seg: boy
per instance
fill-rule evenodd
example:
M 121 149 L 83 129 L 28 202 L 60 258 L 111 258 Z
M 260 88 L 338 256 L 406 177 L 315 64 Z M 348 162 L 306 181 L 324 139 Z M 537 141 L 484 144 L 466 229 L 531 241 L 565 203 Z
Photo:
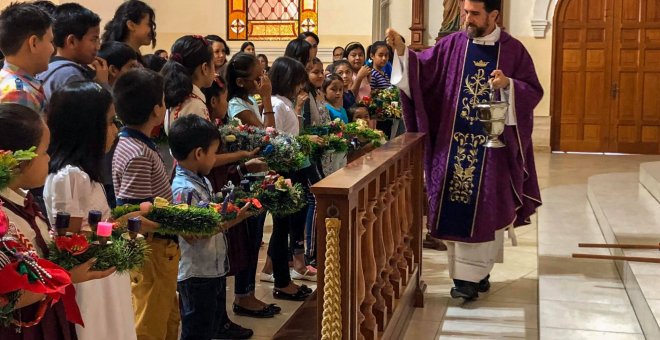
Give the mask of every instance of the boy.
M 53 52 L 53 35 L 51 26 L 52 21 L 49 15 L 36 6 L 26 3 L 14 3 L 5 8 L 0 14 L 0 50 L 5 56 L 5 62 L 0 74 L 0 103 L 15 103 L 26 106 L 43 115 L 45 108 L 46 99 L 42 85 L 35 77 L 39 73 L 45 71 L 48 67 L 48 61 Z
M 116 41 L 103 42 L 97 56 L 107 62 L 108 70 L 108 81 L 111 86 L 113 86 L 116 79 L 123 74 L 133 69 L 141 67 L 139 61 L 139 55 L 128 45 L 124 43 Z
M 76 81 L 94 80 L 109 90 L 107 65 L 103 59 L 96 57 L 100 44 L 100 17 L 90 10 L 76 3 L 67 3 L 57 7 L 53 15 L 54 19 L 53 27 L 54 43 L 56 50 L 56 55 L 51 58 L 47 71 L 38 75 L 37 78 L 43 82 L 47 100 L 49 100 L 53 93 L 60 88 L 69 83 Z M 87 66 L 91 64 L 93 68 Z
M 128 72 L 117 80 L 113 89 L 116 113 L 126 126 L 119 132 L 119 139 L 112 162 L 112 173 L 117 205 L 138 204 L 159 197 L 172 201 L 172 194 L 166 170 L 156 146 L 147 136 L 154 127 L 163 123 L 165 112 L 163 78 L 155 72 L 145 69 L 137 69 Z M 144 234 L 151 249 L 150 255 L 141 271 L 131 273 L 133 300 L 137 335 L 138 339 L 178 340 L 179 311 L 176 293 L 176 284 L 179 256 L 178 237 L 148 232 Z
M 210 237 L 190 239 L 180 237 L 181 257 L 177 282 L 180 299 L 182 325 L 181 340 L 240 339 L 249 339 L 253 334 L 252 330 L 246 329 L 229 320 L 226 310 L 226 301 L 227 245 L 224 233 L 219 233 Z M 208 202 L 213 198 L 211 184 L 204 176 L 208 175 L 214 166 L 216 155 L 220 142 L 219 132 L 211 122 L 195 115 L 186 115 L 176 120 L 171 127 L 169 135 L 169 145 L 173 156 L 177 161 L 176 173 L 172 186 L 174 204 L 187 203 L 194 205 L 201 201 Z

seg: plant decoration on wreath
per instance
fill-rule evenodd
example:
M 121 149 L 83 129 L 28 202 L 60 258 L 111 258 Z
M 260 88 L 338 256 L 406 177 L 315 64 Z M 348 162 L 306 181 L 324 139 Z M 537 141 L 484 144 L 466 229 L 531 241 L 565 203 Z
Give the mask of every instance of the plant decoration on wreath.
M 297 170 L 305 163 L 305 154 L 302 152 L 300 143 L 294 137 L 284 133 L 280 133 L 275 129 L 271 127 L 264 129 L 257 128 L 252 126 L 243 125 L 238 119 L 234 119 L 227 124 L 220 126 L 219 130 L 222 138 L 222 147 L 224 152 L 233 152 L 241 150 L 250 151 L 259 148 L 261 149 L 261 156 L 268 165 L 270 169 L 281 172 L 288 172 Z
M 365 96 L 360 100 L 359 105 L 366 107 L 369 112 L 370 118 L 378 120 L 395 119 L 401 119 L 402 115 L 402 112 L 400 104 L 400 91 L 396 86 L 392 86 L 384 89 L 377 89 L 372 91 L 371 96 Z

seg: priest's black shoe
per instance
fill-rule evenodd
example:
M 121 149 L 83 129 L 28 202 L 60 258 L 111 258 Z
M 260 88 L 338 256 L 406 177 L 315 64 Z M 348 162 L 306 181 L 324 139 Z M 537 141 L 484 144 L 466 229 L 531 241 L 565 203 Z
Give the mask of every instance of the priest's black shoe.
M 236 339 L 250 339 L 253 335 L 253 330 L 242 327 L 240 325 L 236 324 L 230 321 L 222 327 L 221 332 L 217 333 L 214 337 L 215 340 Z
M 486 278 L 482 279 L 478 284 L 478 290 L 480 293 L 484 293 L 489 291 L 491 286 L 489 279 L 490 275 L 487 275 Z
M 466 300 L 473 300 L 478 298 L 478 294 L 479 284 L 477 283 L 460 280 L 454 280 L 455 284 L 455 287 L 451 288 L 450 294 L 452 298 L 462 298 Z

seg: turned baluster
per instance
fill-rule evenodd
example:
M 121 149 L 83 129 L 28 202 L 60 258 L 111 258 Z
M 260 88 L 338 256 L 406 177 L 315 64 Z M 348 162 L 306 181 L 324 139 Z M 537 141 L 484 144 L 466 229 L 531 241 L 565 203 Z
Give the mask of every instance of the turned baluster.
M 385 299 L 386 306 L 389 313 L 392 313 L 393 309 L 394 295 L 394 287 L 391 281 L 391 275 L 393 275 L 393 271 L 390 265 L 390 260 L 394 252 L 394 245 L 392 237 L 390 212 L 391 200 L 391 195 L 389 192 L 388 186 L 384 184 L 382 191 L 384 205 L 382 217 L 382 232 L 385 251 L 385 263 L 382 275 L 385 285 L 382 290 L 382 294 Z
M 391 235 L 392 245 L 392 252 L 388 258 L 390 274 L 390 280 L 395 294 L 395 298 L 399 299 L 401 291 L 401 276 L 398 269 L 398 254 L 399 238 L 398 211 L 398 203 L 396 200 L 396 180 L 394 180 L 387 187 L 388 192 L 386 197 L 387 199 L 389 213 L 387 214 L 389 222 L 389 229 L 387 229 Z
M 398 192 L 397 193 L 397 200 L 399 216 L 398 220 L 400 239 L 399 237 L 398 258 L 397 264 L 402 280 L 402 284 L 407 287 L 408 283 L 408 264 L 405 257 L 407 230 L 407 211 L 405 199 L 405 179 L 402 173 L 400 175 L 397 181 Z
M 376 218 L 375 224 L 373 230 L 374 234 L 374 252 L 376 263 L 376 281 L 373 287 L 373 294 L 376 298 L 376 302 L 373 307 L 373 312 L 377 319 L 379 331 L 383 331 L 387 323 L 387 306 L 383 290 L 386 284 L 385 283 L 384 274 L 387 261 L 386 260 L 386 253 L 383 232 L 383 212 L 385 209 L 384 196 L 384 192 L 382 191 L 376 194 L 375 207 L 374 211 Z
M 365 297 L 361 306 L 361 310 L 366 320 L 362 323 L 361 332 L 365 339 L 374 340 L 378 338 L 378 334 L 376 318 L 373 312 L 373 306 L 376 302 L 376 298 L 372 292 L 376 279 L 376 260 L 374 254 L 374 244 L 373 229 L 376 218 L 374 211 L 376 204 L 376 200 L 369 200 L 367 203 L 367 209 L 364 213 L 363 221 L 362 223 L 366 229 L 362 239 L 362 268 L 364 273 L 365 291 Z
M 411 232 L 413 229 L 413 224 L 414 218 L 413 214 L 412 193 L 412 182 L 413 178 L 412 171 L 409 167 L 405 173 L 405 202 L 409 202 L 405 205 L 407 210 L 407 217 L 405 235 L 405 250 L 404 255 L 406 259 L 408 265 L 409 273 L 412 273 L 414 269 L 413 268 L 414 254 L 412 250 L 411 245 L 413 238 Z

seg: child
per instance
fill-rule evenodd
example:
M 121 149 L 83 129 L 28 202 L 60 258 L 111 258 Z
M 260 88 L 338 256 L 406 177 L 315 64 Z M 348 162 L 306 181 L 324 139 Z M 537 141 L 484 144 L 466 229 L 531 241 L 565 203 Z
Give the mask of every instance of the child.
M 90 232 L 87 216 L 90 210 L 102 211 L 102 220 L 110 219 L 110 208 L 107 202 L 102 184 L 102 172 L 101 161 L 104 155 L 112 146 L 117 135 L 117 129 L 114 123 L 115 114 L 111 94 L 96 83 L 88 81 L 71 83 L 54 92 L 51 98 L 48 123 L 51 133 L 51 143 L 48 151 L 51 156 L 49 175 L 44 188 L 44 197 L 50 222 L 54 223 L 57 212 L 67 212 L 71 214 L 70 226 Z M 86 327 L 76 326 L 78 340 L 127 339 L 136 339 L 134 320 L 132 314 L 130 280 L 128 276 L 114 274 L 105 279 L 76 284 L 76 297 Z
M 322 87 L 324 94 L 325 92 L 326 107 L 329 111 L 330 117 L 333 120 L 337 118 L 341 119 L 345 123 L 349 123 L 347 112 L 343 105 L 344 82 L 340 76 L 336 74 L 331 74 L 325 78 Z
M 323 64 L 319 58 L 313 58 L 311 66 L 308 70 L 308 80 L 306 85 L 306 89 L 309 94 L 309 99 L 305 104 L 303 111 L 303 124 L 306 128 L 312 125 L 323 125 L 330 122 L 329 114 L 324 104 L 324 97 L 321 90 L 324 78 Z
M 227 119 L 228 99 L 228 94 L 225 80 L 221 76 L 216 76 L 211 86 L 201 89 L 205 96 L 205 100 L 208 112 L 212 121 L 219 125 L 225 124 Z
M 154 54 L 155 55 L 163 59 L 168 60 L 169 58 L 168 52 L 167 51 L 162 49 L 159 49 L 155 51 Z
M 371 89 L 369 83 L 369 79 L 371 68 L 367 65 L 365 65 L 365 50 L 362 44 L 356 42 L 354 43 L 350 43 L 346 48 L 344 52 L 344 58 L 346 58 L 352 68 L 353 74 L 353 80 L 352 91 L 357 98 L 361 98 L 371 95 Z
M 123 74 L 133 69 L 140 67 L 139 56 L 131 47 L 124 43 L 115 41 L 109 41 L 102 44 L 98 53 L 98 57 L 103 59 L 107 62 L 108 72 L 108 82 L 112 87 L 116 80 Z
M 326 75 L 334 73 L 336 73 L 335 68 L 334 70 L 335 66 L 334 62 L 338 61 L 343 59 L 344 49 L 344 48 L 340 46 L 336 46 L 333 50 L 332 63 L 328 64 L 327 68 L 325 70 L 324 74 Z
M 227 81 L 228 85 L 229 101 L 228 114 L 230 118 L 239 118 L 244 124 L 259 127 L 274 127 L 275 123 L 274 114 L 271 99 L 272 86 L 268 75 L 264 73 L 263 68 L 254 55 L 245 53 L 237 53 L 231 60 L 227 68 L 228 77 Z M 264 111 L 260 113 L 259 107 L 256 102 L 251 96 L 259 93 L 263 102 Z
M 307 211 L 307 206 L 291 216 L 273 218 L 273 230 L 267 254 L 271 257 L 275 284 L 273 295 L 277 299 L 300 300 L 304 299 L 312 292 L 305 286 L 298 286 L 291 279 L 302 279 L 316 282 L 316 274 L 307 268 L 304 257 L 304 236 Z M 273 95 L 272 100 L 276 123 L 275 127 L 278 131 L 297 136 L 300 130 L 302 105 L 308 97 L 307 93 L 302 90 L 308 78 L 304 67 L 300 62 L 288 57 L 281 57 L 274 62 L 269 75 L 273 82 Z M 308 173 L 315 168 L 308 162 L 303 168 L 290 174 L 281 174 L 308 188 L 308 183 L 318 181 L 318 175 L 309 178 Z M 287 241 L 290 230 L 291 236 L 294 267 L 290 272 L 288 265 L 288 252 Z
M 318 35 L 313 32 L 309 31 L 307 31 L 300 34 L 299 37 L 307 41 L 310 45 L 311 46 L 310 51 L 310 61 L 317 57 L 318 50 L 320 42 Z
M 25 190 L 43 186 L 48 172 L 49 157 L 47 153 L 50 139 L 50 131 L 37 112 L 27 107 L 12 103 L 0 104 L 0 150 L 27 150 L 36 145 L 37 156 L 31 160 L 20 164 L 17 176 L 6 188 L 0 190 L 0 198 L 4 210 L 12 224 L 10 232 L 26 246 L 34 250 L 42 258 L 48 256 L 49 224 L 34 202 L 32 195 Z M 26 298 L 32 298 L 32 302 L 21 303 L 20 298 L 17 305 L 25 305 L 15 311 L 14 318 L 18 321 L 28 324 L 37 321 L 35 325 L 28 327 L 20 327 L 19 333 L 13 325 L 6 327 L 0 326 L 0 339 L 6 340 L 31 339 L 75 340 L 75 328 L 68 320 L 70 310 L 65 310 L 63 301 L 51 305 L 50 300 L 31 294 L 25 294 Z M 78 283 L 106 277 L 114 272 L 113 268 L 102 272 L 89 270 L 94 263 L 93 259 L 70 270 L 71 282 Z M 38 311 L 44 310 L 43 315 Z M 40 313 L 42 317 L 38 320 Z
M 378 41 L 373 44 L 370 49 L 370 57 L 373 62 L 373 67 L 371 71 L 370 85 L 373 90 L 384 89 L 391 87 L 390 79 L 385 70 L 389 60 L 390 52 L 389 48 L 384 41 Z
M 307 67 L 309 62 L 313 59 L 312 56 L 312 46 L 303 36 L 292 40 L 287 44 L 285 51 L 285 56 L 289 57 L 300 62 L 304 67 Z
M 140 47 L 150 45 L 155 48 L 156 42 L 156 22 L 154 10 L 148 5 L 142 1 L 138 0 L 129 0 L 121 4 L 117 9 L 112 19 L 106 23 L 104 32 L 102 38 L 103 42 L 112 41 L 116 41 L 123 42 L 129 45 L 135 52 L 140 53 Z M 142 62 L 140 57 L 139 61 Z
M 94 80 L 109 90 L 108 73 L 106 61 L 97 57 L 100 35 L 100 17 L 95 13 L 77 3 L 67 3 L 57 7 L 54 13 L 53 33 L 56 50 L 56 55 L 52 58 L 47 71 L 36 76 L 43 84 L 47 100 L 49 100 L 54 92 L 68 83 L 76 81 Z
M 334 66 L 335 74 L 340 76 L 342 80 L 344 88 L 343 99 L 342 105 L 347 111 L 356 104 L 356 94 L 351 90 L 353 82 L 353 71 L 350 64 L 347 60 L 339 60 L 334 62 Z
M 225 40 L 217 35 L 208 35 L 204 38 L 211 42 L 211 46 L 213 50 L 215 68 L 216 70 L 216 75 L 220 75 L 223 79 L 227 79 L 227 57 L 230 53 L 230 50 Z
M 262 66 L 264 68 L 265 72 L 269 72 L 270 69 L 268 57 L 264 54 L 260 54 L 256 56 L 259 62 Z
M 52 42 L 53 36 L 51 26 L 52 20 L 50 16 L 39 8 L 29 3 L 13 3 L 4 9 L 0 14 L 0 49 L 5 55 L 4 65 L 0 73 L 0 103 L 15 103 L 26 106 L 40 114 L 44 114 L 46 98 L 40 81 L 35 78 L 37 74 L 47 70 L 49 60 L 54 51 Z
M 211 120 L 206 106 L 205 97 L 201 89 L 211 86 L 215 77 L 215 66 L 213 62 L 213 51 L 207 40 L 200 36 L 187 35 L 176 40 L 172 47 L 170 58 L 161 71 L 165 82 L 165 102 L 168 108 L 165 120 L 165 128 L 167 133 L 172 123 L 182 115 L 194 114 L 206 119 Z
M 229 320 L 226 309 L 227 244 L 224 233 L 221 232 L 210 237 L 190 239 L 179 237 L 179 242 L 181 249 L 177 287 L 181 300 L 182 329 L 181 340 L 246 339 L 253 335 L 252 330 L 246 329 Z M 213 198 L 211 184 L 204 176 L 209 174 L 215 163 L 215 158 L 220 142 L 219 132 L 212 123 L 198 116 L 189 115 L 180 118 L 172 125 L 169 136 L 169 144 L 173 155 L 177 162 L 176 173 L 172 186 L 175 204 L 183 203 L 196 204 L 203 201 L 210 202 Z
M 160 72 L 164 66 L 167 61 L 167 60 L 157 55 L 153 54 L 147 54 L 142 57 L 142 65 L 147 68 L 156 72 L 160 73 Z
M 251 54 L 251 55 L 256 56 L 256 53 L 255 46 L 252 42 L 248 41 L 246 41 L 241 45 L 240 52 Z
M 147 201 L 151 201 L 160 196 L 170 202 L 173 198 L 166 170 L 156 145 L 149 139 L 148 134 L 157 126 L 163 123 L 165 111 L 163 78 L 158 74 L 148 69 L 136 69 L 128 72 L 117 79 L 113 90 L 116 111 L 119 117 L 126 126 L 119 132 L 119 141 L 114 154 L 112 168 L 113 181 L 118 205 L 137 204 Z M 179 256 L 178 237 L 156 233 L 145 233 L 146 240 L 152 251 L 141 271 L 131 273 L 133 301 L 137 335 L 139 339 L 178 339 L 179 311 L 176 295 L 176 284 Z

